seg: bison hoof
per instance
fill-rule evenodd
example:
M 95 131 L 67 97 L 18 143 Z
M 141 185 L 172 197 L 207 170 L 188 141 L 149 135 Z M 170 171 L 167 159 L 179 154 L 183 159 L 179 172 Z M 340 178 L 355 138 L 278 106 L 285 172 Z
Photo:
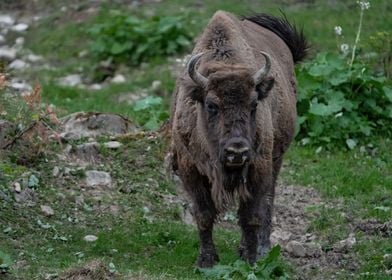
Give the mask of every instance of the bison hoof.
M 208 253 L 201 253 L 198 258 L 197 262 L 197 266 L 201 268 L 208 268 L 212 267 L 215 263 L 219 262 L 219 256 L 214 252 Z

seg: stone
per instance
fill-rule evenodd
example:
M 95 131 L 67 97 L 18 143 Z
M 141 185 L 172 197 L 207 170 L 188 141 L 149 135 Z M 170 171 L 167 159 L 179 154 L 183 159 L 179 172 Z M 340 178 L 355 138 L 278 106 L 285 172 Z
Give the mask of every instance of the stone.
M 22 60 L 18 59 L 17 59 L 13 61 L 9 64 L 9 68 L 12 69 L 17 70 L 21 70 L 26 68 L 30 65 Z
M 305 249 L 305 255 L 308 257 L 320 257 L 322 253 L 322 249 L 320 244 L 313 242 L 309 242 L 311 243 L 304 243 L 303 245 Z
M 112 180 L 110 174 L 107 172 L 100 171 L 94 170 L 88 170 L 90 171 L 86 171 L 86 182 L 87 186 L 91 187 L 100 186 L 110 186 L 112 182 Z
M 351 249 L 353 248 L 353 247 L 356 243 L 356 239 L 354 233 L 350 233 L 348 238 L 340 241 L 333 246 L 333 250 L 336 252 L 346 252 Z
M 12 61 L 16 58 L 17 50 L 14 48 L 10 48 L 6 46 L 0 48 L 0 59 L 3 59 L 8 61 Z
M 4 36 L 0 34 L 0 44 L 2 44 L 6 42 L 6 40 Z
M 271 242 L 274 244 L 279 244 L 283 245 L 285 244 L 291 239 L 292 235 L 290 232 L 282 230 L 283 229 L 277 228 L 271 233 Z
M 20 204 L 33 205 L 35 204 L 36 199 L 36 195 L 33 189 L 29 188 L 25 188 L 19 193 L 15 192 L 14 197 L 16 202 Z
M 45 216 L 50 217 L 48 216 L 52 216 L 54 215 L 54 211 L 50 206 L 44 205 L 42 205 L 40 206 L 41 210 Z
M 12 80 L 10 86 L 12 88 L 21 92 L 28 92 L 32 91 L 32 86 L 30 85 L 24 81 L 20 81 Z
M 98 237 L 94 235 L 86 235 L 83 239 L 87 242 L 94 242 L 99 239 L 98 238 Z
M 22 189 L 21 190 L 21 186 L 19 182 L 15 182 L 13 185 L 14 187 L 14 191 L 18 193 L 20 193 Z
M 90 91 L 91 90 L 100 90 L 104 87 L 100 84 L 96 83 L 89 86 Z
M 125 77 L 121 74 L 117 74 L 116 76 L 112 78 L 111 82 L 114 83 L 118 83 L 116 84 L 123 83 L 126 81 Z
M 57 166 L 55 166 L 52 171 L 52 176 L 54 177 L 58 177 L 60 174 L 60 168 Z
M 10 15 L 6 15 L 2 14 L 4 15 L 0 15 L 0 26 L 6 27 L 10 27 L 11 26 L 15 23 L 15 19 L 11 16 Z
M 86 161 L 91 163 L 95 163 L 99 161 L 100 157 L 99 156 L 99 143 L 95 142 L 89 142 L 82 144 L 78 145 L 70 150 L 70 155 L 82 161 Z
M 74 87 L 79 85 L 82 83 L 82 79 L 80 75 L 78 74 L 73 74 L 71 75 L 70 75 L 63 77 L 58 80 L 58 83 L 63 86 L 65 86 Z
M 30 54 L 26 56 L 25 59 L 30 62 L 33 63 L 35 63 L 43 60 L 43 57 L 38 55 L 32 54 Z
M 162 88 L 162 82 L 159 80 L 155 80 L 154 82 L 153 80 L 151 87 L 152 91 L 156 93 L 160 91 Z
M 62 127 L 61 126 L 60 137 L 64 140 L 77 140 L 82 138 L 95 137 L 105 135 L 109 136 L 113 135 L 115 136 L 128 133 L 134 133 L 138 131 L 137 127 L 131 122 L 127 119 L 119 115 L 114 114 L 98 113 L 91 113 L 77 112 L 61 119 Z
M 286 248 L 286 249 L 292 256 L 297 257 L 304 257 L 306 256 L 306 252 L 304 247 L 300 242 L 293 240 L 289 242 L 288 241 Z
M 106 148 L 113 149 L 117 149 L 122 146 L 122 143 L 121 143 L 117 141 L 111 141 L 104 143 L 104 145 Z
M 23 46 L 25 42 L 25 38 L 21 37 L 17 37 L 19 38 L 16 38 L 15 43 L 16 46 L 21 47 Z
M 13 26 L 12 26 L 11 30 L 15 31 L 16 32 L 22 32 L 26 31 L 29 27 L 29 25 L 25 23 L 19 23 L 17 24 Z

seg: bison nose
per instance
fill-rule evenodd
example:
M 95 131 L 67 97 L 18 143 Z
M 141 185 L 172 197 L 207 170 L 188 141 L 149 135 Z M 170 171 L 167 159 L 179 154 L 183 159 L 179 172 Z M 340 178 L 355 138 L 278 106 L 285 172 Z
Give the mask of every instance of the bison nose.
M 250 156 L 250 150 L 249 146 L 245 141 L 241 140 L 236 140 L 238 141 L 229 141 L 224 149 L 224 156 L 225 164 L 228 166 L 242 166 L 245 162 L 249 160 Z

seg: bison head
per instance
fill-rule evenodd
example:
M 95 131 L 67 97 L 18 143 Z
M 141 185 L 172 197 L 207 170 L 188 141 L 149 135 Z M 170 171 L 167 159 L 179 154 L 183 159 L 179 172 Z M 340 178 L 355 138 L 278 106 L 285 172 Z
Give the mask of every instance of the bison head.
M 208 69 L 208 78 L 199 73 L 195 67 L 203 54 L 198 54 L 194 56 L 189 60 L 187 68 L 190 78 L 198 85 L 198 89 L 192 93 L 192 98 L 201 103 L 203 109 L 200 119 L 208 134 L 208 142 L 210 146 L 210 151 L 215 153 L 224 170 L 229 170 L 231 174 L 247 169 L 249 162 L 251 162 L 256 150 L 256 114 L 258 102 L 267 96 L 268 92 L 272 87 L 274 82 L 273 78 L 267 77 L 271 64 L 269 54 L 261 52 L 266 61 L 264 66 L 253 74 L 248 68 L 234 65 L 221 64 L 217 64 Z

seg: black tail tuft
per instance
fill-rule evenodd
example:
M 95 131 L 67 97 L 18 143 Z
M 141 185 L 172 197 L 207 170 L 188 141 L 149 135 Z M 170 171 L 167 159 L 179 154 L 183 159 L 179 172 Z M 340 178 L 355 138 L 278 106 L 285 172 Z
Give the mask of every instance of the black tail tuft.
M 241 18 L 244 20 L 248 20 L 261 26 L 273 32 L 281 38 L 286 44 L 289 48 L 292 54 L 295 63 L 302 61 L 306 57 L 309 50 L 310 46 L 305 37 L 302 28 L 298 30 L 295 25 L 290 24 L 286 17 L 284 13 L 282 13 L 283 17 L 279 18 L 269 15 L 262 13 L 250 16 Z

